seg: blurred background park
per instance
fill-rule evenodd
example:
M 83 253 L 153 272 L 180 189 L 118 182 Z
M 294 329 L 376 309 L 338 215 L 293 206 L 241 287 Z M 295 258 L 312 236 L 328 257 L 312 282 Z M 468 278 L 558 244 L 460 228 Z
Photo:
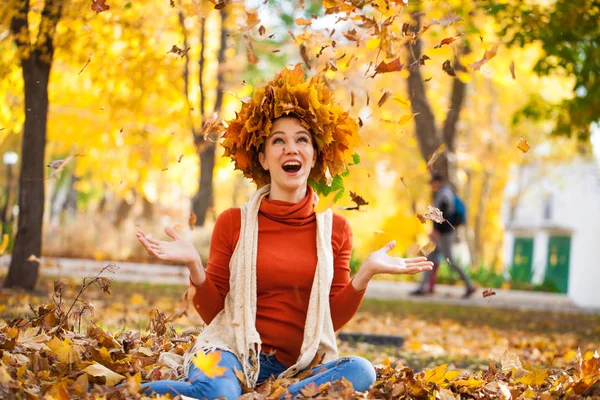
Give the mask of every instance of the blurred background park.
M 432 168 L 446 176 L 466 205 L 468 222 L 458 230 L 455 256 L 479 286 L 566 292 L 582 305 L 600 306 L 600 296 L 592 289 L 600 274 L 593 265 L 599 256 L 596 236 L 600 233 L 600 158 L 598 39 L 599 2 L 509 1 L 502 2 L 465 0 L 413 2 L 400 0 L 352 1 L 241 1 L 165 0 L 157 1 L 97 0 L 9 1 L 0 10 L 0 193 L 0 215 L 9 270 L 5 285 L 32 288 L 45 261 L 66 258 L 153 263 L 133 234 L 140 228 L 164 238 L 163 227 L 174 226 L 193 240 L 206 261 L 212 227 L 219 212 L 243 204 L 256 187 L 235 170 L 219 144 L 222 122 L 232 118 L 251 92 L 284 67 L 301 63 L 308 75 L 323 72 L 339 103 L 361 123 L 360 164 L 354 165 L 340 187 L 321 199 L 320 208 L 330 207 L 350 220 L 354 234 L 353 268 L 391 239 L 398 240 L 396 255 L 409 254 L 427 243 L 430 226 L 416 218 L 431 204 L 430 176 Z M 341 210 L 352 205 L 350 190 L 369 202 L 358 210 Z M 439 280 L 450 284 L 459 278 L 447 268 L 440 269 Z M 430 168 L 426 161 L 443 143 L 445 152 Z

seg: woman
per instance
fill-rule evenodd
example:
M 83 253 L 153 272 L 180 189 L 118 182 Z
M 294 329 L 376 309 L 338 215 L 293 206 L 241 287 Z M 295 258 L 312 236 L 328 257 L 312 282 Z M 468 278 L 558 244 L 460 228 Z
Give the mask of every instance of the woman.
M 313 375 L 288 387 L 288 395 L 296 396 L 302 388 L 312 382 L 320 384 L 345 378 L 359 391 L 366 391 L 375 382 L 375 370 L 369 361 L 359 357 L 338 358 L 334 332 L 350 320 L 358 309 L 369 281 L 375 274 L 388 273 L 412 274 L 431 269 L 431 264 L 423 257 L 403 259 L 386 255 L 395 246 L 394 242 L 371 254 L 351 280 L 349 267 L 352 245 L 351 229 L 345 218 L 331 212 L 315 213 L 314 206 L 319 199 L 307 181 L 324 179 L 326 169 L 334 174 L 344 171 L 358 140 L 358 126 L 347 114 L 331 102 L 331 94 L 320 77 L 305 81 L 302 69 L 298 66 L 293 70 L 285 69 L 264 87 L 255 92 L 252 101 L 245 103 L 235 120 L 230 123 L 223 144 L 238 169 L 256 182 L 259 189 L 244 206 L 224 211 L 217 219 L 212 236 L 208 264 L 206 272 L 193 245 L 167 227 L 166 232 L 173 240 L 169 242 L 154 240 L 139 230 L 137 237 L 149 253 L 157 258 L 188 265 L 191 284 L 197 288 L 193 303 L 198 313 L 208 325 L 186 355 L 185 369 L 187 373 L 186 381 L 156 381 L 145 386 L 148 391 L 177 394 L 198 398 L 238 398 L 243 390 L 234 370 L 243 371 L 246 385 L 252 388 L 270 377 L 292 377 L 308 368 L 316 358 L 324 363 L 312 369 Z M 209 378 L 189 360 L 198 352 L 221 351 L 220 366 L 227 368 L 223 376 Z

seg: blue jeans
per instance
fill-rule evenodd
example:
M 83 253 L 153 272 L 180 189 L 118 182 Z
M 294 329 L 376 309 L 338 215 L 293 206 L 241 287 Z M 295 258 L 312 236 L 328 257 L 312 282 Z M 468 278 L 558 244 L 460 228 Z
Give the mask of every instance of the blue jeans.
M 242 366 L 232 352 L 222 351 L 219 366 L 228 368 L 222 377 L 209 378 L 192 364 L 186 381 L 177 381 L 165 380 L 146 383 L 142 385 L 146 394 L 154 393 L 163 394 L 182 395 L 198 399 L 206 399 L 210 400 L 222 398 L 228 399 L 237 399 L 242 393 L 242 387 L 234 372 L 234 368 L 242 371 Z M 375 369 L 369 361 L 360 357 L 352 356 L 343 358 L 312 368 L 313 375 L 288 387 L 288 391 L 292 398 L 299 394 L 301 389 L 313 381 L 318 385 L 328 382 L 339 380 L 343 377 L 350 381 L 356 391 L 367 391 L 374 383 L 376 379 Z M 260 353 L 260 368 L 258 380 L 258 385 L 272 376 L 277 377 L 288 368 L 273 356 Z

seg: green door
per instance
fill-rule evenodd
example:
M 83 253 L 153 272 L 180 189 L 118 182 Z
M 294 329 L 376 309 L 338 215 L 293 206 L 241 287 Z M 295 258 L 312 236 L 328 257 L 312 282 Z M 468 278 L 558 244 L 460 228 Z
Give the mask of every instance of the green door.
M 528 283 L 531 281 L 532 275 L 533 245 L 533 238 L 521 237 L 514 238 L 514 244 L 512 266 L 512 279 L 518 281 Z
M 549 240 L 548 251 L 548 261 L 546 270 L 545 281 L 553 285 L 562 293 L 567 293 L 568 289 L 569 272 L 570 250 L 571 237 L 567 236 L 551 236 Z

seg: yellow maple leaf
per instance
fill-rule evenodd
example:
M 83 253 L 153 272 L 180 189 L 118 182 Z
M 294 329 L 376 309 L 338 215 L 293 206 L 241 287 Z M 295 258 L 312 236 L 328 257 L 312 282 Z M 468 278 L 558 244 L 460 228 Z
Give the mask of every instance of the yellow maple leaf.
M 54 337 L 49 341 L 45 344 L 52 350 L 61 363 L 72 364 L 81 361 L 80 354 L 72 343 L 70 338 L 65 338 L 63 341 L 56 337 Z
M 538 369 L 535 369 L 531 372 L 528 373 L 519 379 L 514 382 L 520 383 L 527 384 L 525 385 L 537 387 L 542 386 L 545 382 L 548 376 L 547 370 L 542 368 Z
M 430 382 L 438 384 L 443 382 L 444 380 L 444 375 L 446 371 L 448 364 L 442 364 L 430 370 L 425 371 L 425 378 L 426 382 Z
M 219 376 L 223 376 L 227 369 L 218 365 L 221 360 L 221 352 L 217 351 L 213 351 L 205 355 L 203 351 L 199 351 L 192 360 L 195 366 L 201 371 L 209 378 L 214 378 Z

